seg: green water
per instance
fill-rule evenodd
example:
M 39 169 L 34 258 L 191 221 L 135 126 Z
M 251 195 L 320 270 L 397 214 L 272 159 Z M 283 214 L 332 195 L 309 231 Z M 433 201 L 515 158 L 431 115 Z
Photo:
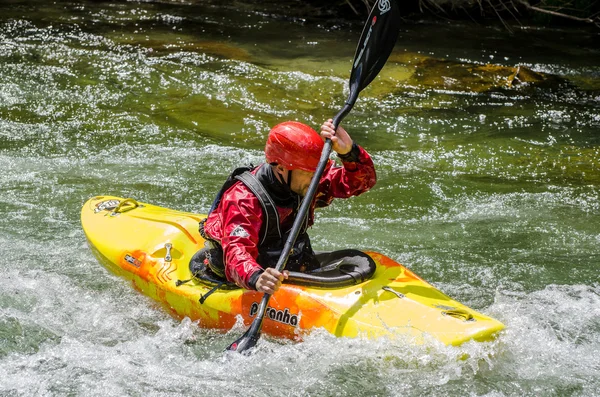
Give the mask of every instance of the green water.
M 600 55 L 598 32 L 572 29 L 548 30 L 514 26 L 513 34 L 499 28 L 445 22 L 404 24 L 394 54 L 380 76 L 362 94 L 344 124 L 355 140 L 372 154 L 379 174 L 376 188 L 361 197 L 337 202 L 319 213 L 311 234 L 316 249 L 362 248 L 378 251 L 398 260 L 454 298 L 505 323 L 507 328 L 494 343 L 470 343 L 460 347 L 414 346 L 402 341 L 338 340 L 318 330 L 300 345 L 264 339 L 253 357 L 228 357 L 221 350 L 242 333 L 240 326 L 224 336 L 172 318 L 101 267 L 91 255 L 79 223 L 80 206 L 92 195 L 112 194 L 188 211 L 205 212 L 228 171 L 237 165 L 262 162 L 262 149 L 270 125 L 292 118 L 315 126 L 337 113 L 346 98 L 351 61 L 362 26 L 340 21 L 291 18 L 284 7 L 235 3 L 14 1 L 0 3 L 0 272 L 0 396 L 102 395 L 405 396 L 589 396 L 600 395 Z M 553 80 L 510 87 L 493 85 L 489 77 L 474 81 L 485 63 L 508 67 L 522 65 Z

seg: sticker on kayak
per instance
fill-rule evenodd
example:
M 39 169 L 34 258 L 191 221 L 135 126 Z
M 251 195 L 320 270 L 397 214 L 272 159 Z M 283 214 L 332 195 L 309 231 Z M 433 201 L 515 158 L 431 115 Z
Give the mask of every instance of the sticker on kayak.
M 285 310 L 278 310 L 271 307 L 267 307 L 264 317 L 275 321 L 295 327 L 299 326 L 298 325 L 298 315 L 290 314 L 288 308 L 285 308 Z M 257 314 L 259 306 L 258 302 L 254 302 L 251 306 L 250 311 L 250 316 L 253 317 Z
M 135 267 L 138 268 L 141 266 L 142 262 L 138 259 L 134 257 L 129 254 L 126 254 L 124 258 L 125 261 Z
M 106 200 L 96 204 L 96 208 L 94 209 L 94 213 L 97 213 L 103 211 L 107 211 L 114 210 L 120 203 L 120 201 L 115 199 L 110 199 L 112 200 Z

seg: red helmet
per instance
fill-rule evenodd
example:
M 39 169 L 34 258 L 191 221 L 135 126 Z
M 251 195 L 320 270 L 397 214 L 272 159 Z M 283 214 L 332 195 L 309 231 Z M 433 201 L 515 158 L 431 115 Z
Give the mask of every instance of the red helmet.
M 274 126 L 270 131 L 266 144 L 265 151 L 267 162 L 272 163 L 277 163 L 290 170 L 299 169 L 310 172 L 314 172 L 319 162 L 324 143 L 319 134 L 313 129 L 307 125 L 293 121 L 287 121 Z

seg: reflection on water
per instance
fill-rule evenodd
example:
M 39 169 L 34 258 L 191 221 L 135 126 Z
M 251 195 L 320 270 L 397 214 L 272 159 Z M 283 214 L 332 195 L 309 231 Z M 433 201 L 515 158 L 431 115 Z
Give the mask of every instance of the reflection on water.
M 317 249 L 362 247 L 392 256 L 456 299 L 503 321 L 508 328 L 496 342 L 449 347 L 432 343 L 415 347 L 408 341 L 342 340 L 317 332 L 300 345 L 265 339 L 254 357 L 223 356 L 222 349 L 242 332 L 241 326 L 222 336 L 168 316 L 99 266 L 88 250 L 79 223 L 80 205 L 93 194 L 112 194 L 195 212 L 206 211 L 229 169 L 242 164 L 259 163 L 269 125 L 292 118 L 317 126 L 337 112 L 345 100 L 351 60 L 362 27 L 339 21 L 293 18 L 265 3 L 259 10 L 247 4 L 70 1 L 52 2 L 11 0 L 0 4 L 0 268 L 4 276 L 0 281 L 0 394 L 17 395 L 466 395 L 600 395 L 596 358 L 600 353 L 600 287 L 598 283 L 600 236 L 599 161 L 600 57 L 596 32 L 520 29 L 511 35 L 501 30 L 457 24 L 403 24 L 398 44 L 383 72 L 364 92 L 344 124 L 355 139 L 373 154 L 380 179 L 372 192 L 321 211 L 311 234 Z M 544 79 L 508 85 L 506 74 L 521 66 Z

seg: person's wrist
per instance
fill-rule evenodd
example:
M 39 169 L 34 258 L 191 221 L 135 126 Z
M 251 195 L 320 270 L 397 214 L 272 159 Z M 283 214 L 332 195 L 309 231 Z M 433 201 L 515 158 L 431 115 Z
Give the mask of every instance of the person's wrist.
M 347 156 L 350 152 L 351 152 L 354 145 L 355 144 L 351 145 L 349 149 L 345 152 L 344 153 L 340 152 L 337 152 L 337 155 L 341 157 Z
M 262 270 L 258 270 L 251 275 L 248 283 L 251 288 L 255 290 L 258 290 L 256 285 L 261 275 L 263 274 L 264 270 L 260 269 Z
M 338 151 L 338 156 L 342 161 L 357 162 L 359 158 L 360 151 L 357 144 L 353 142 L 351 149 L 346 153 L 341 155 Z

